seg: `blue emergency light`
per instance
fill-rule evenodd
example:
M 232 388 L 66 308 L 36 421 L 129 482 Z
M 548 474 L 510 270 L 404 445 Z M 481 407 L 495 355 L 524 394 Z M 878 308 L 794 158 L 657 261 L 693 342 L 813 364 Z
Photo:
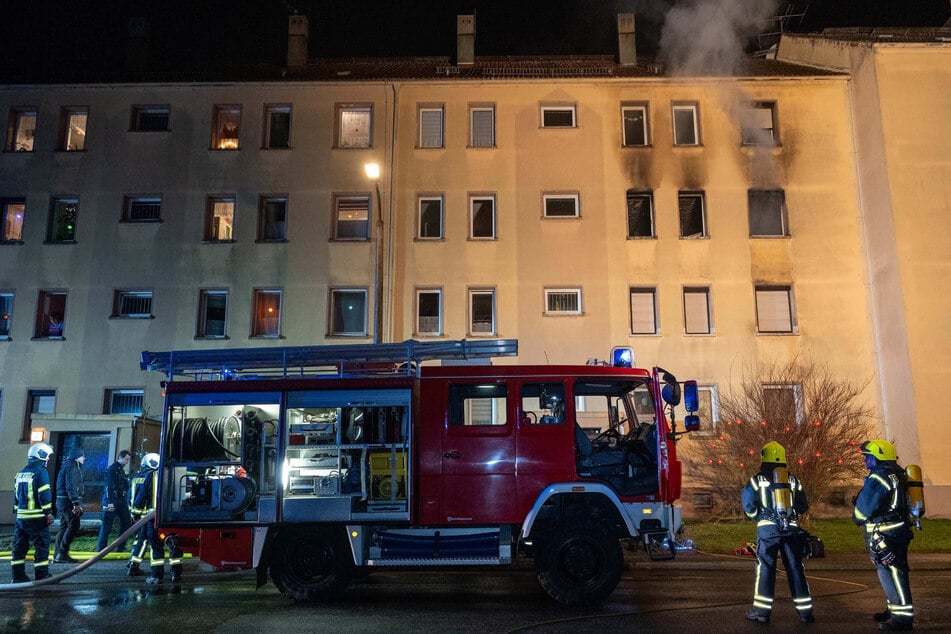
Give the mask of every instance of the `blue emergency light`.
M 612 349 L 611 358 L 611 365 L 614 367 L 619 367 L 632 368 L 634 365 L 634 352 L 632 348 L 628 347 L 616 347 Z

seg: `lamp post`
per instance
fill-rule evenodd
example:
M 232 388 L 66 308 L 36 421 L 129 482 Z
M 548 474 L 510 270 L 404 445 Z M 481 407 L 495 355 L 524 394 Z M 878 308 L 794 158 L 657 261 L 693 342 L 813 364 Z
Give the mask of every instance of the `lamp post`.
M 375 306 L 373 330 L 373 343 L 381 343 L 383 315 L 384 275 L 384 224 L 382 210 L 382 198 L 379 185 L 380 167 L 378 163 L 368 163 L 364 165 L 366 176 L 373 181 L 375 186 L 377 205 L 377 219 L 376 223 L 377 231 L 376 272 L 374 289 L 375 293 Z

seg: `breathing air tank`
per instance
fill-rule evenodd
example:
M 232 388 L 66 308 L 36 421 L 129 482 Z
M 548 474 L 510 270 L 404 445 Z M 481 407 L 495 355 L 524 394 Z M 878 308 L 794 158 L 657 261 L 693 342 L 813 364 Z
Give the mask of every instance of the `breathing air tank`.
M 916 527 L 921 530 L 920 520 L 925 514 L 925 507 L 923 489 L 923 482 L 922 471 L 920 466 L 912 464 L 906 467 L 908 501 L 910 514 L 914 518 Z
M 780 529 L 785 532 L 788 528 L 793 514 L 793 503 L 788 471 L 785 467 L 780 466 L 773 469 L 773 480 L 772 493 L 773 505 L 777 515 L 778 523 Z

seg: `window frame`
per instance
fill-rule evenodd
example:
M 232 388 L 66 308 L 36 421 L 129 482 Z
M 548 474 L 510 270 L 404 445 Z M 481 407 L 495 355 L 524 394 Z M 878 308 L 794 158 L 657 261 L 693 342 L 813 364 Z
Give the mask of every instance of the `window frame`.
M 633 336 L 656 336 L 661 334 L 659 318 L 659 310 L 657 298 L 657 287 L 633 286 L 629 288 L 629 300 L 630 334 Z M 651 319 L 652 329 L 648 330 L 641 330 L 637 328 L 638 320 L 635 314 L 634 297 L 637 296 L 650 297 L 651 307 Z
M 584 314 L 582 287 L 554 287 L 544 289 L 544 315 L 549 316 L 578 316 Z M 576 299 L 576 308 L 572 309 L 552 309 L 552 300 L 555 295 L 573 295 Z
M 167 132 L 171 132 L 171 109 L 169 104 L 136 104 L 131 106 L 131 115 L 129 132 L 142 133 Z M 149 117 L 155 117 L 164 115 L 164 127 L 151 127 L 150 121 Z
M 68 291 L 59 289 L 39 289 L 34 324 L 34 331 L 33 340 L 65 340 L 65 323 L 68 301 Z M 51 334 L 51 321 L 52 315 L 60 315 L 59 320 L 61 325 L 60 334 Z
M 11 289 L 0 289 L 0 340 L 7 341 L 12 340 L 12 326 L 15 307 L 15 291 Z
M 699 103 L 686 101 L 684 102 L 672 102 L 671 107 L 671 114 L 673 141 L 674 147 L 693 147 L 702 145 L 700 126 Z M 694 138 L 692 142 L 681 142 L 678 131 L 678 124 L 677 113 L 680 111 L 690 111 L 692 120 L 692 133 Z
M 684 325 L 684 334 L 688 336 L 707 336 L 715 334 L 713 319 L 711 290 L 709 286 L 684 286 L 682 290 L 682 302 Z M 703 316 L 706 323 L 706 330 L 691 331 L 690 323 L 695 323 L 697 319 L 691 319 L 690 312 L 692 304 L 688 301 L 688 295 L 703 295 Z
M 417 194 L 417 216 L 416 239 L 422 241 L 440 241 L 445 239 L 445 199 L 443 194 Z M 439 207 L 438 211 L 439 219 L 437 236 L 423 235 L 423 228 L 425 224 L 423 220 L 424 209 L 422 205 L 426 202 L 432 202 L 437 200 Z
M 145 389 L 141 387 L 125 387 L 123 388 L 104 388 L 103 393 L 103 409 L 102 413 L 105 415 L 122 415 L 141 416 L 145 405 Z M 140 397 L 140 408 L 136 411 L 115 411 L 115 397 L 124 395 L 127 396 L 136 396 Z
M 38 119 L 38 108 L 27 106 L 21 107 L 11 107 L 8 115 L 7 136 L 5 146 L 5 152 L 12 153 L 30 153 L 35 151 L 35 142 Z M 24 140 L 20 142 L 21 130 L 25 120 L 33 118 L 33 130 L 27 129 L 22 130 Z
M 114 289 L 112 312 L 109 319 L 154 319 L 153 309 L 153 291 L 148 289 Z M 147 299 L 148 309 L 148 313 L 141 313 L 123 312 L 124 305 L 127 301 L 144 300 Z
M 578 128 L 578 116 L 576 104 L 540 104 L 539 108 L 540 118 L 540 128 L 547 129 L 557 128 L 568 129 Z M 554 123 L 549 123 L 547 116 L 550 113 L 564 113 L 566 112 L 570 114 L 570 125 Z
M 651 144 L 649 114 L 649 102 L 622 102 L 621 107 L 621 133 L 622 147 L 649 147 Z M 640 111 L 642 114 L 641 132 L 644 140 L 643 143 L 633 143 L 628 140 L 628 133 L 627 118 L 626 113 L 630 111 Z
M 654 205 L 654 194 L 653 190 L 640 190 L 631 188 L 627 190 L 625 194 L 626 219 L 627 233 L 627 239 L 634 240 L 657 239 L 656 224 L 656 219 Z M 643 199 L 647 200 L 650 229 L 649 235 L 635 235 L 634 226 L 632 223 L 632 201 L 635 199 Z
M 252 290 L 250 339 L 282 339 L 283 295 L 283 288 L 265 287 L 256 287 Z M 277 317 L 264 317 L 262 312 L 269 308 L 263 298 L 277 296 Z M 276 319 L 276 328 L 274 332 L 268 332 L 268 325 L 263 322 L 269 319 Z
M 805 405 L 803 388 L 801 384 L 793 383 L 762 383 L 761 387 L 764 393 L 764 405 L 766 400 L 765 395 L 768 391 L 783 391 L 792 393 L 793 405 L 795 409 L 795 417 L 794 424 L 798 426 L 803 424 L 805 416 Z
M 434 337 L 438 337 L 443 336 L 443 289 L 440 287 L 416 287 L 414 291 L 415 303 L 415 312 L 414 334 L 421 336 Z M 436 295 L 437 315 L 421 315 L 422 306 L 421 295 Z M 436 329 L 424 329 L 421 321 L 425 318 L 430 319 L 435 318 Z
M 124 194 L 123 201 L 122 216 L 119 222 L 131 224 L 141 224 L 160 223 L 164 221 L 161 216 L 162 202 L 162 194 Z M 140 218 L 133 218 L 133 207 L 138 204 L 157 206 L 157 213 L 156 217 Z
M 335 103 L 334 149 L 353 149 L 358 150 L 374 148 L 374 105 L 371 101 L 363 103 Z M 344 135 L 344 126 L 343 117 L 347 114 L 364 113 L 367 117 L 366 143 L 362 144 L 357 142 L 344 144 L 345 139 L 351 135 Z M 354 134 L 353 136 L 357 141 L 364 136 Z
M 782 284 L 756 284 L 754 288 L 754 293 L 756 324 L 756 335 L 793 335 L 798 334 L 798 328 L 794 294 L 792 285 Z M 765 300 L 777 293 L 783 293 L 786 298 L 786 310 L 788 317 L 789 328 L 771 330 L 763 327 L 763 322 L 771 316 L 766 313 L 772 306 L 766 306 Z M 778 322 L 783 321 L 777 317 L 781 304 L 777 298 L 773 307 L 776 314 L 772 316 L 773 320 Z
M 327 330 L 329 337 L 368 337 L 369 307 L 369 293 L 367 288 L 347 286 L 348 287 L 330 287 L 329 292 Z M 341 313 L 341 320 L 337 320 L 338 305 L 344 293 L 362 297 L 362 327 L 357 330 L 338 329 L 338 323 L 343 329 L 347 326 Z
M 259 196 L 258 211 L 257 233 L 256 242 L 261 243 L 280 243 L 287 242 L 288 208 L 288 194 L 263 194 Z M 269 206 L 277 203 L 282 203 L 282 210 L 283 220 L 277 221 L 273 220 L 269 222 L 268 217 Z M 268 228 L 274 226 L 281 225 L 280 237 L 268 237 Z
M 60 115 L 60 127 L 58 137 L 57 150 L 64 152 L 85 152 L 89 113 L 89 106 L 66 106 L 61 108 Z M 71 140 L 73 127 L 72 119 L 77 116 L 85 117 L 81 132 L 78 132 L 82 139 L 80 147 L 71 147 L 70 138 Z
M 23 244 L 23 223 L 25 222 L 26 210 L 26 197 L 5 197 L 0 199 L 0 244 L 15 244 L 19 245 Z M 10 216 L 19 213 L 20 217 L 18 223 L 14 217 L 13 225 L 18 227 L 18 237 L 12 238 L 5 237 L 10 230 Z M 18 212 L 10 207 L 20 205 L 23 208 Z
M 478 148 L 497 148 L 496 112 L 496 108 L 495 104 L 478 103 L 470 103 L 468 108 L 469 118 L 469 141 L 467 147 L 471 149 Z M 490 143 L 475 143 L 482 138 L 477 136 L 476 125 L 476 113 L 488 113 L 491 120 L 491 138 Z
M 45 244 L 75 244 L 78 225 L 78 216 L 80 209 L 80 200 L 79 196 L 64 195 L 62 196 L 52 196 L 50 200 L 50 206 L 47 224 L 47 228 Z M 69 214 L 69 205 L 74 205 L 76 209 L 72 212 L 75 216 L 69 237 L 59 237 L 59 226 L 63 221 L 62 217 Z M 68 217 L 64 222 L 68 222 Z
M 705 191 L 678 191 L 679 239 L 684 240 L 706 239 L 710 238 L 707 220 L 705 197 Z M 701 232 L 685 235 L 684 214 L 682 203 L 686 198 L 697 198 L 700 202 L 700 214 Z
M 580 194 L 576 192 L 574 193 L 543 193 L 542 198 L 542 218 L 549 219 L 580 218 Z M 550 213 L 549 204 L 550 201 L 565 201 L 570 200 L 573 205 L 573 213 L 569 214 Z
M 235 151 L 241 149 L 240 137 L 242 125 L 242 106 L 238 104 L 216 104 L 213 106 L 210 150 L 215 151 Z M 229 132 L 226 136 L 224 128 L 228 121 L 224 119 L 229 117 L 237 116 L 236 129 L 233 135 Z
M 262 133 L 262 150 L 287 150 L 292 148 L 293 112 L 293 104 L 283 103 L 264 104 L 263 130 Z M 282 145 L 277 145 L 275 131 L 278 129 L 275 127 L 276 115 L 284 115 L 285 113 L 287 117 L 287 128 L 286 139 Z
M 468 239 L 474 241 L 494 241 L 498 239 L 497 199 L 495 194 L 470 194 L 468 198 L 469 216 L 469 232 Z M 491 234 L 486 236 L 482 235 L 476 236 L 475 231 L 476 210 L 474 205 L 478 202 L 484 202 L 491 201 L 492 208 L 491 213 Z
M 25 405 L 23 425 L 21 429 L 21 442 L 29 442 L 32 429 L 32 416 L 34 413 L 49 414 L 56 414 L 56 392 L 55 388 L 29 388 L 27 392 Z M 52 398 L 52 411 L 37 411 L 39 407 L 38 399 Z
M 338 242 L 368 242 L 371 237 L 372 205 L 372 194 L 365 192 L 357 193 L 334 193 L 333 198 L 333 211 L 331 233 L 331 241 Z M 364 229 L 362 235 L 345 236 L 341 229 L 341 222 L 340 215 L 342 211 L 347 211 L 346 207 L 342 208 L 340 203 L 346 201 L 358 201 L 365 202 L 365 206 L 361 206 L 360 209 L 365 209 L 366 216 L 363 221 Z M 346 221 L 357 227 L 360 221 Z M 354 206 L 351 210 L 358 211 L 358 208 Z
M 788 212 L 784 189 L 748 189 L 748 207 L 749 237 L 758 239 L 781 238 L 790 237 L 788 222 Z M 757 225 L 775 224 L 777 219 L 780 226 L 780 233 L 754 233 L 754 195 L 766 197 L 777 196 L 779 204 L 778 209 L 765 209 L 770 216 L 765 220 L 769 222 L 758 221 Z
M 417 149 L 445 149 L 445 108 L 443 104 L 417 104 L 417 124 L 418 128 L 417 143 Z M 438 143 L 427 142 L 426 131 L 426 125 L 424 125 L 424 113 L 438 113 L 439 117 L 438 126 L 439 126 L 438 137 Z
M 498 335 L 498 331 L 497 314 L 498 310 L 497 303 L 497 292 L 495 288 L 491 287 L 471 287 L 467 289 L 467 309 L 468 316 L 467 323 L 468 335 L 478 337 L 492 337 Z M 474 299 L 477 297 L 484 297 L 487 296 L 491 299 L 491 315 L 489 321 L 490 331 L 478 331 L 474 328 L 475 324 L 475 314 Z
M 216 288 L 199 289 L 198 309 L 195 339 L 231 339 L 227 335 L 229 304 L 229 299 L 230 293 L 228 289 Z M 209 334 L 208 323 L 212 321 L 218 322 L 218 320 L 208 320 L 209 313 L 208 298 L 211 296 L 224 296 L 224 317 L 222 320 L 221 335 Z
M 753 101 L 743 110 L 740 124 L 741 130 L 741 146 L 775 147 L 780 145 L 778 132 L 777 115 L 777 103 L 773 101 Z M 756 111 L 765 111 L 769 112 L 770 128 L 762 128 L 756 126 L 760 117 L 756 116 Z
M 206 197 L 204 229 L 202 239 L 202 243 L 207 244 L 214 244 L 218 243 L 227 244 L 235 243 L 236 241 L 234 237 L 236 213 L 236 204 L 237 196 L 234 194 L 211 194 Z M 221 217 L 223 218 L 227 217 L 226 215 L 216 216 L 216 204 L 230 204 L 231 208 L 230 221 L 230 236 L 227 238 L 218 237 L 222 234 L 220 227 L 221 223 L 219 221 L 219 229 L 215 228 L 215 218 Z

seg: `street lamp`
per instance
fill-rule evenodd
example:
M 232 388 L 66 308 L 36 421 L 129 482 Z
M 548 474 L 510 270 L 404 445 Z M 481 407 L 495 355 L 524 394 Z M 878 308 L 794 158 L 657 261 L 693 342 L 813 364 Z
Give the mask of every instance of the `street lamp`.
M 381 343 L 381 336 L 383 316 L 383 304 L 384 286 L 383 282 L 384 266 L 384 224 L 382 212 L 382 198 L 379 185 L 380 167 L 378 163 L 366 163 L 364 167 L 366 176 L 374 182 L 377 202 L 377 239 L 375 293 L 375 312 L 373 328 L 373 343 Z

